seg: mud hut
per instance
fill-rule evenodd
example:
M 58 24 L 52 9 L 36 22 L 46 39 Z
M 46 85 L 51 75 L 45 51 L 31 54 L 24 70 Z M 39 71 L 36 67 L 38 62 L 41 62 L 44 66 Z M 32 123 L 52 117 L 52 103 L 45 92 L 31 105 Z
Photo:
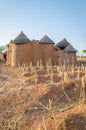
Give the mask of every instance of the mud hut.
M 69 44 L 64 50 L 65 54 L 65 58 L 66 60 L 64 61 L 68 61 L 69 64 L 75 64 L 76 62 L 76 54 L 77 50 L 71 45 Z
M 76 49 L 73 48 L 69 42 L 65 39 L 62 40 L 62 41 L 55 45 L 55 44 L 47 35 L 43 36 L 40 40 L 33 40 L 31 41 L 22 31 L 13 41 L 12 39 L 8 45 L 7 54 L 7 63 L 8 65 L 17 66 L 18 64 L 19 62 L 19 64 L 28 63 L 32 62 L 33 65 L 36 65 L 38 61 L 42 60 L 42 63 L 45 64 L 46 64 L 46 61 L 51 60 L 52 64 L 63 64 L 64 62 L 65 61 L 70 60 L 70 63 L 75 63 L 76 61 Z
M 13 40 L 12 39 L 8 46 L 7 57 L 7 64 L 9 64 L 13 66 L 15 66 L 19 63 L 25 63 L 29 61 L 27 60 L 31 60 L 31 53 L 32 55 L 31 48 L 31 42 L 29 38 L 22 32 Z
M 43 60 L 42 61 L 45 65 L 46 59 L 47 61 L 50 57 L 52 60 L 53 56 L 53 46 L 54 42 L 46 35 L 39 40 L 40 41 L 36 40 L 32 40 L 32 42 L 22 31 L 13 41 L 12 39 L 8 46 L 7 53 L 7 64 L 14 66 L 18 65 L 18 63 L 20 64 L 24 63 L 28 63 L 32 62 L 33 65 L 36 65 L 39 60 Z
M 76 62 L 76 54 L 77 50 L 75 49 L 74 48 L 65 38 L 62 40 L 54 46 L 56 52 L 56 56 L 58 60 L 57 59 L 58 63 L 59 64 L 75 64 Z M 59 49 L 58 50 L 58 48 L 59 48 Z
M 41 58 L 44 64 L 46 63 L 46 61 L 51 59 L 52 64 L 53 62 L 53 55 L 54 51 L 53 47 L 55 43 L 46 35 L 44 35 L 39 41 L 41 53 Z

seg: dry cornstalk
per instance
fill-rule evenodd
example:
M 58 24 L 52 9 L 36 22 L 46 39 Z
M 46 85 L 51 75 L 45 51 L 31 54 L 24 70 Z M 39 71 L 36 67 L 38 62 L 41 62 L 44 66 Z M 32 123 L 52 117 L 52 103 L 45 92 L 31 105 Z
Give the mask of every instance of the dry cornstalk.
M 36 66 L 38 69 L 40 66 L 40 62 L 38 60 Z
M 47 73 L 49 76 L 50 70 L 50 66 L 48 64 L 47 69 Z
M 78 69 L 77 75 L 77 79 L 81 78 L 80 77 L 80 70 Z
M 72 75 L 74 75 L 74 67 L 72 67 Z
M 50 84 L 53 84 L 54 83 L 53 78 L 54 75 L 52 71 L 51 70 L 50 77 Z
M 40 104 L 44 109 L 51 113 L 52 109 L 52 100 L 49 99 L 48 105 L 46 106 L 41 103 Z
M 81 83 L 82 81 L 80 93 L 80 98 L 79 103 L 85 103 L 86 98 L 85 100 L 86 96 L 85 98 L 85 84 L 84 77 L 82 77 Z
M 44 69 L 43 68 L 42 60 L 40 58 L 40 70 Z
M 66 82 L 68 80 L 68 76 L 67 72 L 64 72 L 64 76 L 63 74 L 64 78 L 62 79 Z
M 60 68 L 59 70 L 59 74 L 58 74 L 60 78 L 62 76 L 62 72 Z
M 36 71 L 35 72 L 35 80 L 34 78 L 35 85 L 37 85 L 38 79 L 38 75 Z
M 45 122 L 45 119 L 43 115 L 42 117 L 44 128 L 44 130 L 47 130 Z

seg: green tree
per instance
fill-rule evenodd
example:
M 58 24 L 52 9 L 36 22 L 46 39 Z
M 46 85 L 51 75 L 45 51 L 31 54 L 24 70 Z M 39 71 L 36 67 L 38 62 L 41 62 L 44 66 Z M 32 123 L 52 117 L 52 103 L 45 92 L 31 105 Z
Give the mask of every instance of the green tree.
M 86 54 L 86 50 L 81 51 L 85 54 Z
M 2 54 L 2 52 L 5 48 L 6 50 L 6 45 L 2 45 L 1 47 L 0 45 L 0 54 Z
M 85 54 L 81 57 L 86 58 L 86 50 L 82 50 L 82 53 Z

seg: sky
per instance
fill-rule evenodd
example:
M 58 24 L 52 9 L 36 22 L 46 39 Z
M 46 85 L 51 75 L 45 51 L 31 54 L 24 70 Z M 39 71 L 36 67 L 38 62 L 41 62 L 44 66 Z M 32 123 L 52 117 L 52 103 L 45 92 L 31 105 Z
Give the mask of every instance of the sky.
M 84 49 L 86 49 L 86 0 L 0 0 L 0 45 L 9 43 L 11 39 L 13 39 L 22 31 L 27 35 L 30 40 L 35 39 L 39 40 L 40 39 L 46 34 L 47 35 L 56 43 L 60 42 L 61 40 L 65 38 L 80 52 Z

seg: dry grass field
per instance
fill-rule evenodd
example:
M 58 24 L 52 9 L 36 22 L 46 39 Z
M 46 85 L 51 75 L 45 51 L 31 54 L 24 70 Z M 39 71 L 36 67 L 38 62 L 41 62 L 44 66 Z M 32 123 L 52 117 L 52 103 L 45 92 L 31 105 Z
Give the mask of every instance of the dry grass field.
M 85 65 L 77 66 L 64 66 L 66 65 L 60 66 L 52 66 L 52 64 L 48 62 L 44 67 L 40 61 L 40 65 L 38 61 L 37 66 L 32 66 L 32 64 L 23 64 L 22 66 L 14 67 L 7 66 L 4 64 L 0 64 L 0 130 L 86 130 L 86 77 L 86 69 Z

